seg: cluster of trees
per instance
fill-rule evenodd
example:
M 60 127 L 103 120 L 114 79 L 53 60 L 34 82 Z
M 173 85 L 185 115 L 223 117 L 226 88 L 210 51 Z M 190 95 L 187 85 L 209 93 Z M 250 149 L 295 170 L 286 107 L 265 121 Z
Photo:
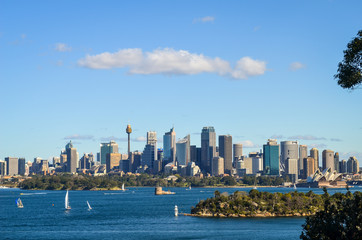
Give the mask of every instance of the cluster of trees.
M 316 239 L 337 239 L 341 240 L 354 239 L 362 239 L 362 192 L 357 191 L 353 194 L 348 190 L 346 194 L 336 193 L 332 196 L 325 197 L 323 209 L 312 216 L 306 218 L 306 222 L 303 226 L 303 231 L 300 238 L 305 240 Z M 328 194 L 326 190 L 324 194 Z
M 299 216 L 312 215 L 314 214 L 323 207 L 324 200 L 326 196 L 316 194 L 311 191 L 305 194 L 301 192 L 284 193 L 276 193 L 262 192 L 253 189 L 249 193 L 237 191 L 230 196 L 226 193 L 220 194 L 220 191 L 215 191 L 215 196 L 199 202 L 196 206 L 192 208 L 191 213 L 196 215 L 213 216 L 290 216 Z
M 156 186 L 169 187 L 186 187 L 190 186 L 195 187 L 203 187 L 210 186 L 214 187 L 231 186 L 235 186 L 254 185 L 255 183 L 262 186 L 271 185 L 277 186 L 289 179 L 284 179 L 280 177 L 269 177 L 263 176 L 255 178 L 246 176 L 242 179 L 236 179 L 230 176 L 218 177 L 196 178 L 198 177 L 182 177 L 176 173 L 177 180 L 167 180 L 167 175 L 157 175 L 157 176 L 145 174 L 135 175 L 127 175 L 123 176 L 115 175 L 95 176 L 81 175 L 76 176 L 64 173 L 59 175 L 45 176 L 35 175 L 30 178 L 25 180 L 19 184 L 19 188 L 26 189 L 51 190 L 75 190 L 108 189 L 116 189 L 121 187 L 123 183 L 129 187 L 147 186 L 152 187 Z

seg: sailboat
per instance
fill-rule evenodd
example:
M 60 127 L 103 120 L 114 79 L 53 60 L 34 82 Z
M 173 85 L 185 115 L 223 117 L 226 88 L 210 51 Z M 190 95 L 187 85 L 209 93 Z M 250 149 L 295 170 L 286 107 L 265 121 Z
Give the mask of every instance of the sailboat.
M 255 190 L 257 190 L 256 183 L 257 180 L 255 175 L 254 187 L 252 188 Z
M 91 210 L 92 208 L 89 203 L 87 200 L 88 210 Z
M 67 190 L 65 198 L 65 208 L 66 210 L 70 210 L 71 208 L 69 204 L 68 190 Z
M 297 188 L 295 184 L 294 183 L 294 188 L 293 186 L 294 190 L 297 190 Z
M 177 218 L 178 214 L 178 209 L 177 205 L 175 205 L 174 212 L 174 213 Z
M 122 185 L 122 189 L 120 190 L 125 191 L 124 182 Z
M 16 202 L 18 208 L 23 208 L 24 207 L 22 202 L 20 198 L 18 198 Z
M 185 190 L 191 190 L 191 188 L 192 190 L 191 185 Z

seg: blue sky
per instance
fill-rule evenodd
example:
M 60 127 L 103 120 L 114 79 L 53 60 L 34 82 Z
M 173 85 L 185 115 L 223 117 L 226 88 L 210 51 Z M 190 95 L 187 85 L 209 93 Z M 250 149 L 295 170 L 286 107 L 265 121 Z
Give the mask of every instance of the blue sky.
M 360 89 L 349 91 L 338 86 L 333 78 L 347 44 L 361 29 L 362 1 L 260 1 L 0 1 L 0 159 L 10 156 L 23 157 L 31 161 L 38 156 L 46 159 L 59 154 L 70 138 L 81 155 L 85 152 L 98 152 L 100 143 L 112 138 L 117 141 L 122 152 L 127 152 L 125 127 L 129 122 L 133 127 L 131 150 L 143 150 L 146 131 L 155 130 L 161 140 L 164 133 L 174 126 L 178 139 L 191 133 L 191 144 L 200 145 L 200 133 L 203 126 L 214 126 L 217 134 L 232 134 L 234 142 L 244 142 L 244 153 L 259 150 L 268 138 L 275 137 L 279 141 L 296 140 L 313 148 L 337 150 L 344 158 L 355 156 L 362 162 L 362 93 Z

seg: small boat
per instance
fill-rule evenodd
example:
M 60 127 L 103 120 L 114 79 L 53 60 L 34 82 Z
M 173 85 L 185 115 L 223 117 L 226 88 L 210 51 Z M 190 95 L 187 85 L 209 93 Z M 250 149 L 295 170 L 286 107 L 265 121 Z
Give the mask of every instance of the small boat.
M 20 198 L 19 197 L 16 201 L 17 207 L 19 208 L 23 208 L 24 207 L 22 202 Z
M 255 186 L 252 188 L 255 190 L 257 190 L 257 187 Z
M 192 190 L 191 185 L 185 190 L 191 190 L 191 188 Z
M 294 183 L 293 189 L 296 190 L 297 190 L 297 188 L 295 184 Z
M 91 210 L 92 208 L 89 203 L 87 200 L 88 210 Z
M 68 190 L 67 190 L 65 198 L 65 208 L 66 210 L 70 210 L 71 208 L 69 204 L 69 201 Z
M 123 182 L 122 187 L 122 189 L 120 190 L 125 191 L 125 187 Z
M 175 205 L 174 212 L 174 213 L 177 218 L 178 214 L 178 209 L 177 205 Z

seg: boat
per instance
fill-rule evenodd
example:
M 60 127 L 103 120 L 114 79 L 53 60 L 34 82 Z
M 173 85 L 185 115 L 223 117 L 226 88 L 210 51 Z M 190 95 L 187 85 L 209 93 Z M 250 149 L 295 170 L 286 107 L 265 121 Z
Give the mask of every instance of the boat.
M 125 191 L 124 182 L 122 185 L 122 189 L 120 190 Z
M 293 189 L 296 190 L 297 190 L 297 188 L 295 184 L 294 183 Z
M 70 210 L 71 208 L 69 204 L 68 190 L 67 190 L 65 198 L 65 208 L 66 210 Z
M 175 205 L 174 212 L 174 213 L 177 218 L 178 214 L 178 209 L 177 205 Z
M 24 207 L 22 202 L 20 198 L 18 198 L 16 202 L 18 208 L 23 208 Z
M 92 208 L 89 203 L 87 200 L 88 210 L 91 210 Z
M 191 185 L 185 190 L 191 190 L 191 188 L 192 190 Z

